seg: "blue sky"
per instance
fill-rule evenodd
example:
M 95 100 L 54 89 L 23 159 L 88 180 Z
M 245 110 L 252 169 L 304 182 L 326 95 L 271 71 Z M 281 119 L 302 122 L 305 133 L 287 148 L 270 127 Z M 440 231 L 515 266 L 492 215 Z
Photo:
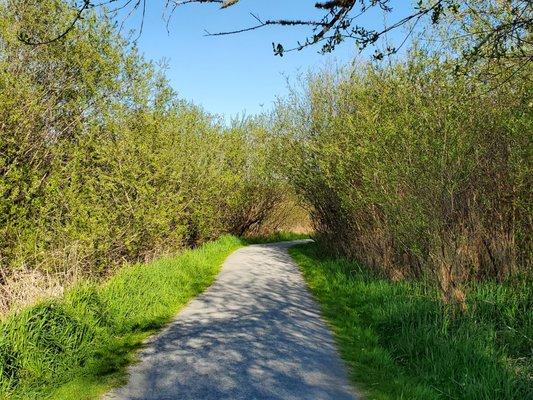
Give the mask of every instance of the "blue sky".
M 180 97 L 191 101 L 210 112 L 223 115 L 227 118 L 240 114 L 250 115 L 270 109 L 275 98 L 287 94 L 287 78 L 292 82 L 301 74 L 328 64 L 346 63 L 354 57 L 367 57 L 374 50 L 359 56 L 352 42 L 345 42 L 331 55 L 318 54 L 318 48 L 314 47 L 298 52 L 287 53 L 284 57 L 273 56 L 272 42 L 281 42 L 288 47 L 305 38 L 306 28 L 292 28 L 270 27 L 237 35 L 218 37 L 206 37 L 204 29 L 214 32 L 249 26 L 254 23 L 251 12 L 263 19 L 287 18 L 310 19 L 318 15 L 311 0 L 242 0 L 236 5 L 221 11 L 217 5 L 185 5 L 177 9 L 170 23 L 168 32 L 163 18 L 164 0 L 151 0 L 145 18 L 143 32 L 137 44 L 146 57 L 155 61 L 165 59 L 168 66 L 167 75 L 173 88 L 177 91 Z M 382 26 L 385 18 L 379 13 L 374 13 L 359 21 L 367 26 Z M 139 27 L 138 17 L 128 19 L 128 27 Z M 400 1 L 405 4 L 394 12 L 396 16 L 407 10 L 408 1 Z M 396 40 L 401 31 L 389 36 L 389 40 Z

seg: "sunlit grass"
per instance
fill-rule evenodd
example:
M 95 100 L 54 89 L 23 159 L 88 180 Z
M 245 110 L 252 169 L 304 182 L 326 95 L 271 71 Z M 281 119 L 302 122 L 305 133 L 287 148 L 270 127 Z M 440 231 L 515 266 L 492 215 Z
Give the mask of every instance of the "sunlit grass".
M 321 304 L 323 312 L 335 333 L 343 357 L 349 365 L 355 385 L 366 393 L 368 399 L 459 399 L 482 400 L 532 398 L 531 379 L 533 368 L 532 356 L 533 316 L 531 310 L 532 299 L 526 283 L 517 283 L 513 286 L 487 283 L 479 283 L 470 289 L 467 314 L 455 313 L 445 307 L 432 287 L 420 282 L 391 282 L 373 275 L 357 263 L 325 258 L 314 243 L 293 248 L 290 252 L 300 266 L 311 289 Z
M 310 234 L 302 233 L 298 233 L 287 231 L 280 231 L 268 235 L 252 236 L 244 237 L 242 240 L 247 244 L 255 244 L 270 243 L 286 241 L 300 240 L 304 239 L 308 239 L 312 236 Z
M 111 387 L 123 382 L 125 366 L 130 363 L 145 338 L 168 322 L 171 317 L 192 298 L 212 283 L 225 258 L 236 249 L 243 245 L 241 239 L 228 236 L 196 249 L 186 251 L 176 256 L 164 258 L 149 264 L 141 264 L 125 267 L 103 285 L 84 283 L 72 288 L 63 299 L 46 301 L 9 317 L 0 326 L 0 398 L 21 399 L 35 398 L 66 399 L 94 399 Z

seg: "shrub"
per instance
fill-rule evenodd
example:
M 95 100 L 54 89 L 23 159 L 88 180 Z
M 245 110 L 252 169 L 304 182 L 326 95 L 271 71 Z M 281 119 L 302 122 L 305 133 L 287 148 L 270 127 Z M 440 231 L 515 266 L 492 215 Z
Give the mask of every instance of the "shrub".
M 531 171 L 528 153 L 533 109 L 527 95 L 531 89 L 529 80 L 518 80 L 490 91 L 491 85 L 466 76 L 454 75 L 445 64 L 421 53 L 412 52 L 406 62 L 383 67 L 370 64 L 361 65 L 336 73 L 325 72 L 310 75 L 304 90 L 293 94 L 278 109 L 278 131 L 284 133 L 291 152 L 285 160 L 285 174 L 312 208 L 312 216 L 319 238 L 331 252 L 354 258 L 394 279 L 431 276 L 439 282 L 445 299 L 464 305 L 464 294 L 459 283 L 470 280 L 494 279 L 499 281 L 531 272 L 531 210 L 530 205 Z
M 0 6 L 0 179 L 0 285 L 30 281 L 32 276 L 53 276 L 48 286 L 34 290 L 37 295 L 24 297 L 29 301 L 40 293 L 63 292 L 47 288 L 66 285 L 81 278 L 106 276 L 122 264 L 149 260 L 185 247 L 196 246 L 226 233 L 244 234 L 253 230 L 257 231 L 284 197 L 285 189 L 270 172 L 271 146 L 261 119 L 251 119 L 226 127 L 200 108 L 178 99 L 163 75 L 118 33 L 111 20 L 96 13 L 87 13 L 68 38 L 45 46 L 26 46 L 16 38 L 21 33 L 41 37 L 51 34 L 50 26 L 59 27 L 71 19 L 73 10 L 71 2 L 59 0 L 21 2 L 12 0 Z M 4 310 L 12 307 L 19 297 L 5 286 L 1 303 Z

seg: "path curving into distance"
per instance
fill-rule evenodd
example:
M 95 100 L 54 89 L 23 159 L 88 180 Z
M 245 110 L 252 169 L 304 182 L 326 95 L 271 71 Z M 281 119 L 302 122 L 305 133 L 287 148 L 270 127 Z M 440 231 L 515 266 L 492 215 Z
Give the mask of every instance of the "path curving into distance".
M 214 284 L 185 307 L 164 330 L 151 338 L 139 355 L 139 362 L 129 368 L 129 382 L 124 387 L 113 390 L 105 396 L 105 400 L 293 400 L 355 400 L 357 396 L 349 383 L 346 370 L 336 350 L 332 336 L 320 315 L 319 308 L 309 292 L 297 266 L 286 251 L 290 246 L 304 241 L 294 241 L 245 247 L 233 253 L 225 262 Z

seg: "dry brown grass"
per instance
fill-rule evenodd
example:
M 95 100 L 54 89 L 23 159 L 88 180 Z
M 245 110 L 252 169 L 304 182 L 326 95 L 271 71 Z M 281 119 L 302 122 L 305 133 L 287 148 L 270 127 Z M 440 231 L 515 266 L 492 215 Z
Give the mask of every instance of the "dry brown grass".
M 14 270 L 8 274 L 0 271 L 2 284 L 0 286 L 0 315 L 4 315 L 10 312 L 26 307 L 46 298 L 52 298 L 62 296 L 66 287 L 73 283 L 76 279 L 75 274 L 71 272 L 60 274 L 47 273 L 37 269 L 20 268 L 22 269 Z

